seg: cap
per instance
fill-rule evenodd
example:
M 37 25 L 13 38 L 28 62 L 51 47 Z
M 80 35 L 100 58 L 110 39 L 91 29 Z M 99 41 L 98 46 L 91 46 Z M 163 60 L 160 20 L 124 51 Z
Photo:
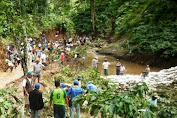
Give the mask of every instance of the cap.
M 155 93 L 151 95 L 155 97 L 156 97 L 157 99 L 158 95 L 159 94 Z
M 63 83 L 62 82 L 60 86 L 64 88 L 67 86 Z
M 40 84 L 38 83 L 36 83 L 35 86 L 35 88 L 40 88 Z
M 34 72 L 30 71 L 26 74 L 29 75 L 33 75 L 33 73 Z
M 98 59 L 98 57 L 95 57 L 95 59 Z
M 75 85 L 79 85 L 79 81 L 77 80 L 75 80 L 74 83 Z
M 91 80 L 90 82 L 89 80 L 88 84 L 92 84 Z
M 81 81 L 82 77 L 80 74 L 77 79 L 80 79 Z

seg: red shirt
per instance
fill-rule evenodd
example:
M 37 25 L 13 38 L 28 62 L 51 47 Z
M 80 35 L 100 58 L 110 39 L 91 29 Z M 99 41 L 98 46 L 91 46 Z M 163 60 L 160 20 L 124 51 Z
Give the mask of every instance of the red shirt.
M 60 56 L 61 56 L 61 61 L 64 61 L 65 54 L 62 52 Z

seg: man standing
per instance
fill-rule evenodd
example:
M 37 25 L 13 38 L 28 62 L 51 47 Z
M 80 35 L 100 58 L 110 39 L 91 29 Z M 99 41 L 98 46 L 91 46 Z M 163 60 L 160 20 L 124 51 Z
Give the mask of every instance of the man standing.
M 104 73 L 105 76 L 109 75 L 108 74 L 108 68 L 110 64 L 107 60 L 108 59 L 104 59 L 104 61 L 102 65 L 103 65 Z
M 45 43 L 47 41 L 44 33 L 42 36 L 43 43 Z
M 98 58 L 96 56 L 92 61 L 92 68 L 94 69 L 98 69 Z
M 148 64 L 145 71 L 146 72 L 146 76 L 148 76 L 150 71 L 150 68 Z
M 79 87 L 78 86 L 79 82 L 80 81 L 76 80 L 74 82 L 74 87 L 69 88 L 68 93 L 67 91 L 68 98 L 71 98 L 71 103 L 73 99 L 73 98 L 79 95 L 79 94 L 83 94 L 83 90 Z M 74 107 L 76 110 L 77 118 L 80 118 L 80 104 L 72 104 L 72 106 L 70 106 L 70 118 L 74 118 Z
M 29 98 L 31 113 L 31 118 L 41 118 L 41 110 L 44 106 L 42 95 L 43 94 L 39 91 L 40 85 L 41 84 L 37 83 L 35 85 L 35 89 L 29 93 Z
M 51 110 L 52 101 L 54 105 L 53 109 L 54 107 L 54 118 L 65 118 L 65 101 L 67 105 L 66 91 L 61 89 L 60 87 L 60 83 L 57 79 L 55 82 L 56 89 L 55 89 L 51 92 L 50 99 L 50 108 Z
M 41 71 L 43 67 L 43 65 L 39 63 L 39 60 L 36 60 L 36 62 L 33 67 L 33 70 L 35 74 L 34 74 L 37 79 L 38 79 L 38 84 L 40 82 L 41 72 Z
M 28 96 L 31 91 L 33 91 L 33 87 L 32 80 L 33 73 L 32 72 L 28 72 L 27 75 L 27 76 L 23 81 L 22 85 L 23 87 L 24 97 L 25 101 L 26 111 L 29 112 L 29 103 Z
M 117 59 L 116 66 L 116 75 L 120 75 L 120 71 L 121 63 L 120 64 L 119 59 Z
M 61 65 L 64 65 L 64 61 L 65 55 L 63 51 L 63 49 L 60 56 L 61 58 Z

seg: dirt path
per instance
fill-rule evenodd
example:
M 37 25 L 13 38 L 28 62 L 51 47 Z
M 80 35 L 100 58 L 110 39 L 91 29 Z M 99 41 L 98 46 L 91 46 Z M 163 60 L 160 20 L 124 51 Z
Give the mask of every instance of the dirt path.
M 13 82 L 22 77 L 23 77 L 23 71 L 21 67 L 21 65 L 18 66 L 18 67 L 11 72 L 10 71 L 9 69 L 7 72 L 0 72 L 0 82 L 1 84 L 0 89 L 3 89 L 8 83 Z M 32 64 L 31 62 L 29 69 L 31 72 L 32 70 L 33 62 Z

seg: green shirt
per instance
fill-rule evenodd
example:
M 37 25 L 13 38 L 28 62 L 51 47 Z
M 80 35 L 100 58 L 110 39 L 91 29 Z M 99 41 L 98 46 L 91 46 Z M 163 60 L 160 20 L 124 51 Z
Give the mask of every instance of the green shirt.
M 66 91 L 61 89 L 62 88 L 58 88 L 56 89 L 51 92 L 50 99 L 52 99 L 53 103 L 53 104 L 60 105 L 65 105 L 65 103 L 64 98 L 68 97 L 66 95 Z

